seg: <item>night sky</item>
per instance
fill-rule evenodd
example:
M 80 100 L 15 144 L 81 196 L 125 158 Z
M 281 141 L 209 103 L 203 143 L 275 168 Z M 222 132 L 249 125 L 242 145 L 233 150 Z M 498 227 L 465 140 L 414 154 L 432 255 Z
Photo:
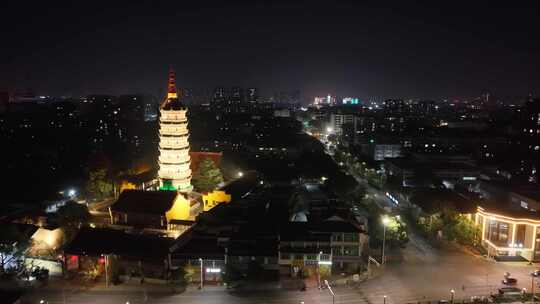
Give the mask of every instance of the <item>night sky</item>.
M 95 1 L 73 1 L 72 6 L 53 7 L 53 1 L 2 1 L 0 22 L 0 89 L 32 88 L 39 94 L 74 95 L 94 93 L 147 93 L 158 94 L 165 89 L 167 68 L 172 65 L 177 71 L 179 87 L 212 88 L 217 86 L 259 87 L 265 96 L 279 90 L 300 89 L 306 99 L 318 94 L 354 95 L 360 97 L 444 98 L 473 97 L 488 92 L 497 96 L 523 96 L 530 93 L 540 95 L 540 9 L 532 7 L 510 8 L 493 6 L 496 2 L 458 6 L 441 6 L 440 1 L 430 1 L 430 6 L 373 6 L 348 2 L 301 2 L 223 1 L 219 4 L 208 1 L 175 1 L 133 2 L 116 1 L 113 8 L 110 4 L 101 6 Z

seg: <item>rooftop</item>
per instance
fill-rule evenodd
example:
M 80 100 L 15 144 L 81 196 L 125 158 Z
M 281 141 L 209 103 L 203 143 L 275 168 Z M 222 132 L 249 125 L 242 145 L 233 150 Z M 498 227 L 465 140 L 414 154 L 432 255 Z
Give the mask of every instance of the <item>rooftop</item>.
M 414 159 L 408 158 L 394 158 L 390 159 L 387 159 L 386 162 L 390 163 L 402 169 L 416 170 L 429 169 L 430 171 L 437 170 L 461 170 L 478 171 L 479 169 L 469 164 L 463 162 L 443 161 L 419 161 Z
M 491 202 L 484 202 L 479 204 L 478 209 L 479 211 L 483 211 L 488 213 L 492 213 L 499 216 L 508 217 L 517 220 L 517 219 L 526 220 L 540 221 L 540 212 L 536 211 L 531 211 L 531 210 L 519 207 L 512 207 L 508 204 L 504 204 Z
M 489 180 L 489 181 L 482 180 L 482 183 L 490 184 L 495 187 L 529 198 L 540 202 L 540 184 L 533 183 L 526 181 L 515 180 L 507 181 Z
M 186 106 L 177 98 L 171 98 L 166 100 L 162 107 L 163 110 L 185 110 L 186 108 Z
M 162 258 L 166 256 L 172 244 L 173 239 L 149 235 L 130 234 L 120 230 L 100 228 L 85 228 L 81 229 L 74 239 L 65 249 L 65 253 L 76 255 L 85 255 L 98 256 L 102 254 L 115 254 L 128 257 L 137 258 Z
M 116 202 L 111 207 L 112 211 L 131 213 L 138 213 L 162 215 L 171 209 L 178 194 L 181 195 L 175 191 L 153 191 L 133 190 L 129 190 L 124 190 Z
M 223 259 L 225 254 L 224 248 L 219 246 L 216 238 L 212 237 L 186 236 L 187 239 L 183 240 L 178 240 L 183 243 L 179 246 L 175 246 L 171 253 L 173 258 L 190 259 L 196 259 L 200 258 L 207 259 Z
M 253 171 L 248 172 L 244 173 L 243 177 L 236 179 L 224 186 L 220 189 L 231 195 L 232 200 L 237 200 L 246 196 L 251 190 L 257 186 L 259 181 L 259 177 L 257 173 Z
M 460 213 L 466 214 L 475 212 L 477 204 L 460 193 L 448 189 L 428 188 L 424 188 L 413 191 L 411 195 L 410 201 L 421 208 L 425 212 L 429 214 L 435 213 L 446 207 L 453 207 Z
M 6 222 L 0 222 L 1 229 L 0 230 L 0 243 L 5 244 L 12 244 L 19 241 L 23 240 L 27 240 L 31 238 L 34 233 L 38 230 L 37 226 L 27 224 Z
M 329 220 L 331 221 L 313 222 L 291 222 L 285 223 L 280 226 L 280 240 L 287 241 L 299 241 L 310 240 L 329 241 L 329 238 L 332 233 L 358 233 L 363 232 L 361 228 L 347 221 Z

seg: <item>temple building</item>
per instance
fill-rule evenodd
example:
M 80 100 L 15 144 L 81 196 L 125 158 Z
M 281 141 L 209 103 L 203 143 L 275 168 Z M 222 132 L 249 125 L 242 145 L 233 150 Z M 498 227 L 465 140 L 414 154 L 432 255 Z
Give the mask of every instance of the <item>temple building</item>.
M 170 69 L 168 80 L 168 90 L 167 95 L 160 108 L 159 133 L 159 157 L 158 164 L 159 168 L 158 173 L 159 185 L 161 190 L 175 190 L 186 193 L 192 191 L 191 179 L 192 173 L 190 167 L 189 142 L 188 140 L 189 134 L 188 129 L 187 108 L 179 99 L 176 84 L 175 72 Z

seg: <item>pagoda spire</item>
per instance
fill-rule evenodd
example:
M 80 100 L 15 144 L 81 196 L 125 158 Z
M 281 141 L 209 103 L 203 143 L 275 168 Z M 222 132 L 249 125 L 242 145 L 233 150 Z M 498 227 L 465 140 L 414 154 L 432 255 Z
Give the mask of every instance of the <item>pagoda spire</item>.
M 187 108 L 179 101 L 176 85 L 176 76 L 173 70 L 169 68 L 167 95 L 160 109 L 159 128 L 159 141 L 158 174 L 160 189 L 165 190 L 175 190 L 186 193 L 192 191 L 191 179 L 192 173 L 190 167 L 191 159 L 189 153 L 189 136 L 187 112 Z
M 168 82 L 167 99 L 173 99 L 178 98 L 178 96 L 176 84 L 176 75 L 173 69 L 171 68 L 169 68 L 168 78 Z

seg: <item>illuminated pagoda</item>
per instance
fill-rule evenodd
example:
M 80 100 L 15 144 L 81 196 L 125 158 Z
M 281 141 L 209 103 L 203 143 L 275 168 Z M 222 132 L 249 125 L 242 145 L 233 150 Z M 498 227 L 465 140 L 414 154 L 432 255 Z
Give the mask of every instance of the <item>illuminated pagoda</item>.
M 168 78 L 168 90 L 167 95 L 160 108 L 159 133 L 160 140 L 159 145 L 159 169 L 158 174 L 160 190 L 177 190 L 181 192 L 190 192 L 193 188 L 191 184 L 191 172 L 190 165 L 189 144 L 188 140 L 189 134 L 188 130 L 187 107 L 183 105 L 179 98 L 176 86 L 176 78 L 175 73 L 171 68 Z

